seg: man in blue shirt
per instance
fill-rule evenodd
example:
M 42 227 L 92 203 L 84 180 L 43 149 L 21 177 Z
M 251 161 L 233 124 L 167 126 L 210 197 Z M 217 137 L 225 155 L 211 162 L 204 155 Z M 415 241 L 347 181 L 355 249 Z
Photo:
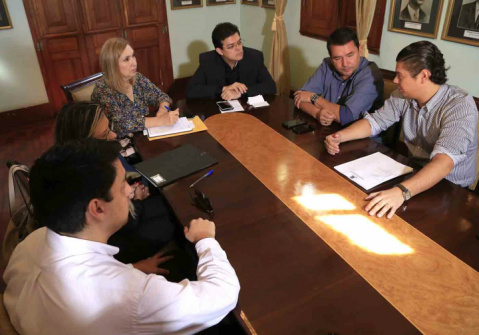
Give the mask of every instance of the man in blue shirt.
M 356 33 L 351 28 L 339 28 L 330 35 L 327 46 L 330 57 L 324 59 L 321 65 L 302 88 L 294 94 L 295 104 L 300 109 L 316 118 L 323 125 L 328 126 L 334 121 L 344 125 L 348 124 L 358 119 L 364 112 L 373 111 L 381 107 L 383 103 L 383 81 L 382 74 L 376 64 L 360 56 L 359 43 Z

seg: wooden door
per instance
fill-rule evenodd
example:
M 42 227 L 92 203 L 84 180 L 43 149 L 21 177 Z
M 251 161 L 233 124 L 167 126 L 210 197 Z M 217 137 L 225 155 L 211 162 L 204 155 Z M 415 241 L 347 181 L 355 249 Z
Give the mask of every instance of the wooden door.
M 30 25 L 35 31 L 34 37 L 37 47 L 37 55 L 40 60 L 42 72 L 50 101 L 54 106 L 57 111 L 62 107 L 66 100 L 62 91 L 60 85 L 66 84 L 89 74 L 89 67 L 86 55 L 84 41 L 81 37 L 81 28 L 77 14 L 76 5 L 74 0 L 29 0 L 25 2 L 25 6 Z
M 122 5 L 121 0 L 80 0 L 81 15 L 83 20 L 83 28 L 91 74 L 101 72 L 99 64 L 99 56 L 101 47 L 106 40 L 113 37 L 123 37 Z
M 338 25 L 338 15 L 339 11 L 338 0 L 302 0 L 301 9 L 300 33 L 307 35 L 326 38 L 335 30 Z
M 166 13 L 165 0 L 124 0 L 126 25 L 125 36 L 130 42 L 136 54 L 138 65 L 138 71 L 147 77 L 163 91 L 167 91 L 173 82 L 171 55 Z
M 301 7 L 301 18 L 300 33 L 304 35 L 315 37 L 326 40 L 333 31 L 340 27 L 349 27 L 356 30 L 356 13 L 355 4 L 356 0 L 302 0 Z M 368 47 L 370 52 L 375 53 L 379 53 L 383 25 L 386 0 L 377 0 L 375 11 L 368 39 Z
M 166 12 L 165 0 L 23 0 L 32 34 L 49 99 L 54 106 L 55 111 L 59 111 L 66 101 L 60 86 L 101 71 L 98 60 L 101 47 L 108 38 L 115 37 L 125 37 L 129 39 L 138 56 L 139 71 L 159 86 L 161 90 L 167 91 L 173 82 L 173 75 Z

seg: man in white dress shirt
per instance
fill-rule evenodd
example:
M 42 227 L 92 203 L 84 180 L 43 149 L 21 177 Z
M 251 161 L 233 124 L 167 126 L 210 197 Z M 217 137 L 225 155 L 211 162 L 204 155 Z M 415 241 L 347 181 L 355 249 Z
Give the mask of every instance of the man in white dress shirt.
M 20 243 L 14 251 L 4 275 L 7 286 L 4 297 L 4 302 L 13 326 L 22 335 L 127 334 L 192 334 L 217 323 L 236 305 L 240 287 L 235 273 L 228 261 L 225 253 L 215 239 L 215 227 L 213 222 L 200 219 L 194 220 L 184 229 L 186 238 L 194 244 L 198 254 L 197 281 L 184 280 L 179 283 L 168 282 L 164 277 L 154 274 L 146 274 L 128 264 L 119 263 L 112 256 L 118 252 L 118 248 L 106 244 L 108 238 L 127 222 L 130 188 L 125 179 L 125 171 L 117 157 L 119 147 L 117 143 L 90 139 L 85 141 L 53 147 L 37 160 L 31 170 L 31 199 L 38 222 L 42 226 Z M 160 262 L 153 257 L 152 262 Z

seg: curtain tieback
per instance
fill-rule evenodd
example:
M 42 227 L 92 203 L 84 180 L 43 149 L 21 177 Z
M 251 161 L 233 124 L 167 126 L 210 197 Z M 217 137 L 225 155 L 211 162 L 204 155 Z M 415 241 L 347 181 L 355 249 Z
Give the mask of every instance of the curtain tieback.
M 278 16 L 277 17 L 276 13 L 272 24 L 272 31 L 276 31 L 276 22 L 280 20 L 283 21 L 284 19 L 284 15 Z

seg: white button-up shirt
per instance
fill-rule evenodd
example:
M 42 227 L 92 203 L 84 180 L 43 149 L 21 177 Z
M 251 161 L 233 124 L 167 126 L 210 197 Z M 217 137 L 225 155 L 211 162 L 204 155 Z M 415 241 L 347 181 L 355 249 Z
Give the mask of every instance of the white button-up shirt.
M 147 275 L 131 266 L 116 261 L 112 256 L 118 252 L 118 248 L 101 243 L 59 235 L 45 227 L 30 234 L 14 251 L 4 275 L 7 286 L 4 296 L 5 305 L 13 325 L 21 335 L 47 335 L 140 334 L 192 334 L 217 323 L 236 305 L 240 286 L 237 277 L 224 252 L 216 240 L 211 238 L 203 239 L 196 244 L 199 261 L 197 271 L 198 281 L 183 280 L 179 283 L 168 282 L 164 277 L 157 275 Z

